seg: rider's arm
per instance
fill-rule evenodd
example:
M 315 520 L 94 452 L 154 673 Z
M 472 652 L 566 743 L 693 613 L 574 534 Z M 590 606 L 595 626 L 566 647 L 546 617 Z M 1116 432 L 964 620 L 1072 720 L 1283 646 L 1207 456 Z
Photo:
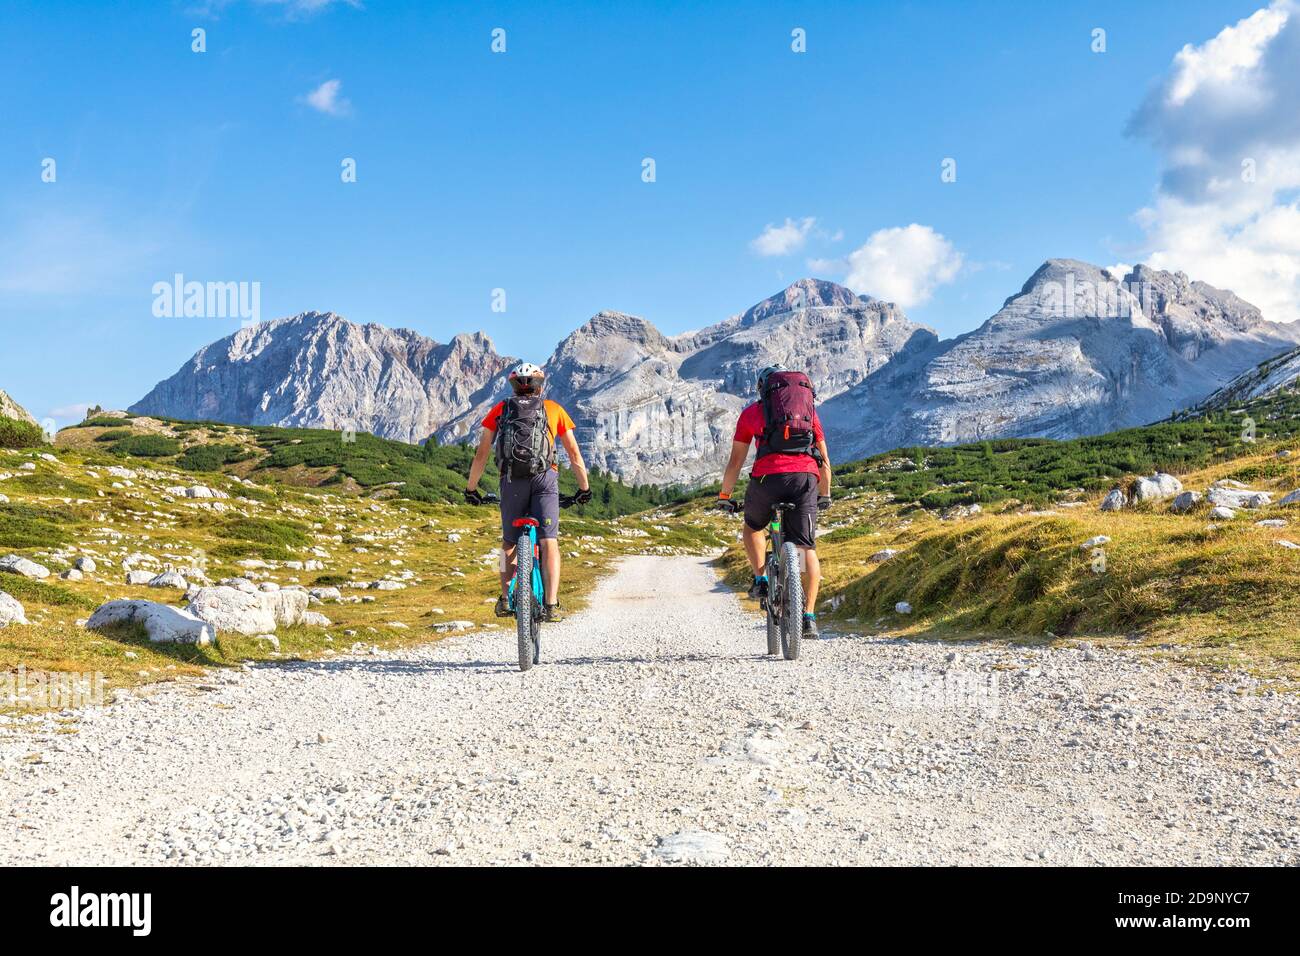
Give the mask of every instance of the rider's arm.
M 750 442 L 733 441 L 732 447 L 728 463 L 724 472 L 720 495 L 730 497 L 736 485 L 740 471 L 748 455 L 750 446 Z
M 819 496 L 830 496 L 831 478 L 831 467 L 826 442 L 822 440 L 817 442 L 817 447 L 820 453 L 819 472 Z
M 589 490 L 589 481 L 587 471 L 577 442 L 572 431 L 568 429 L 560 436 L 560 440 L 565 450 L 572 470 L 577 480 L 579 490 L 584 491 Z
M 475 491 L 486 467 L 488 457 L 491 451 L 494 437 L 494 430 L 484 427 L 471 465 L 467 483 L 467 491 Z

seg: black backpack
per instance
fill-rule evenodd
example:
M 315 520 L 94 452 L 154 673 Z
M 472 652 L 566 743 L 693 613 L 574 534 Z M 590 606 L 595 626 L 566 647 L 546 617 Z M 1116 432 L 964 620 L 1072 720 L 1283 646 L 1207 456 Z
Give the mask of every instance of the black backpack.
M 542 474 L 556 462 L 554 441 L 550 432 L 544 399 L 539 395 L 512 396 L 506 400 L 499 420 L 494 442 L 495 458 L 502 479 L 522 479 Z
M 764 418 L 764 429 L 760 439 L 756 457 L 777 453 L 788 454 L 804 454 L 820 459 L 815 447 L 815 394 L 812 383 L 803 372 L 779 371 L 768 374 L 761 393 L 761 406 Z

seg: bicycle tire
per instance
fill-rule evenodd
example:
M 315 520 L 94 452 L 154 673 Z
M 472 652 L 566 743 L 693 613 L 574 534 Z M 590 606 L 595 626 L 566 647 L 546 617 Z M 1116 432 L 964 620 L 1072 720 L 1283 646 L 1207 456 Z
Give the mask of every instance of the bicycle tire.
M 534 664 L 535 650 L 533 635 L 533 620 L 534 614 L 532 584 L 534 554 L 531 545 L 531 536 L 521 535 L 516 547 L 516 569 L 514 594 L 517 635 L 518 662 L 520 671 L 526 671 Z
M 782 549 L 783 576 L 781 628 L 782 650 L 786 660 L 797 660 L 800 654 L 803 624 L 803 594 L 800 567 L 801 563 L 798 549 L 793 543 L 785 542 Z
M 769 583 L 769 595 L 764 602 L 765 606 L 767 646 L 767 655 L 776 656 L 782 654 L 781 625 L 775 607 L 777 603 L 774 599 L 776 595 L 775 583 L 779 582 L 776 561 L 770 561 L 766 569 Z

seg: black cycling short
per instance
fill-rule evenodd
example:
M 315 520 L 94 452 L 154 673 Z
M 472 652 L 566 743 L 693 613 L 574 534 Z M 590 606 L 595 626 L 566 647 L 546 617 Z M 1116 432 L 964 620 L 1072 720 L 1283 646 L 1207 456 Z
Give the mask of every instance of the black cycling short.
M 744 499 L 744 518 L 746 526 L 755 531 L 763 529 L 775 518 L 775 504 L 787 502 L 794 504 L 794 508 L 785 512 L 782 528 L 785 539 L 802 548 L 815 549 L 817 507 L 819 484 L 818 476 L 803 472 L 766 475 L 750 479 Z

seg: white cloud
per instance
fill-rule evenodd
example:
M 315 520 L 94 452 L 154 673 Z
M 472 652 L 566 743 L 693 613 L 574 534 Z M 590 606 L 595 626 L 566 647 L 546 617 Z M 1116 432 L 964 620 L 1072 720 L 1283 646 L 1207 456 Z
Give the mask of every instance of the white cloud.
M 341 88 L 341 79 L 330 79 L 322 83 L 302 99 L 312 108 L 327 115 L 336 116 L 343 116 L 351 113 L 351 102 L 346 98 L 340 96 Z
M 1198 46 L 1189 43 L 1174 58 L 1169 71 L 1132 118 L 1129 132 L 1152 141 L 1164 156 L 1161 180 L 1153 204 L 1139 211 L 1136 219 L 1146 231 L 1144 259 L 1157 268 L 1182 270 L 1191 276 L 1234 291 L 1263 310 L 1265 317 L 1279 322 L 1300 319 L 1300 163 L 1300 13 L 1294 0 L 1277 0 Z
M 48 413 L 48 417 L 58 420 L 82 421 L 93 404 L 83 402 L 65 405 L 51 409 Z
M 751 241 L 750 246 L 755 254 L 766 257 L 783 256 L 797 251 L 805 245 L 808 236 L 817 221 L 814 217 L 806 217 L 796 221 L 787 217 L 782 225 L 778 226 L 769 222 L 760 235 Z
M 863 245 L 849 254 L 845 260 L 810 260 L 809 266 L 818 272 L 845 272 L 844 283 L 855 292 L 893 302 L 905 308 L 924 303 L 930 299 L 936 287 L 954 281 L 962 267 L 963 257 L 946 238 L 928 226 L 913 223 L 907 226 L 882 229 L 873 233 Z

